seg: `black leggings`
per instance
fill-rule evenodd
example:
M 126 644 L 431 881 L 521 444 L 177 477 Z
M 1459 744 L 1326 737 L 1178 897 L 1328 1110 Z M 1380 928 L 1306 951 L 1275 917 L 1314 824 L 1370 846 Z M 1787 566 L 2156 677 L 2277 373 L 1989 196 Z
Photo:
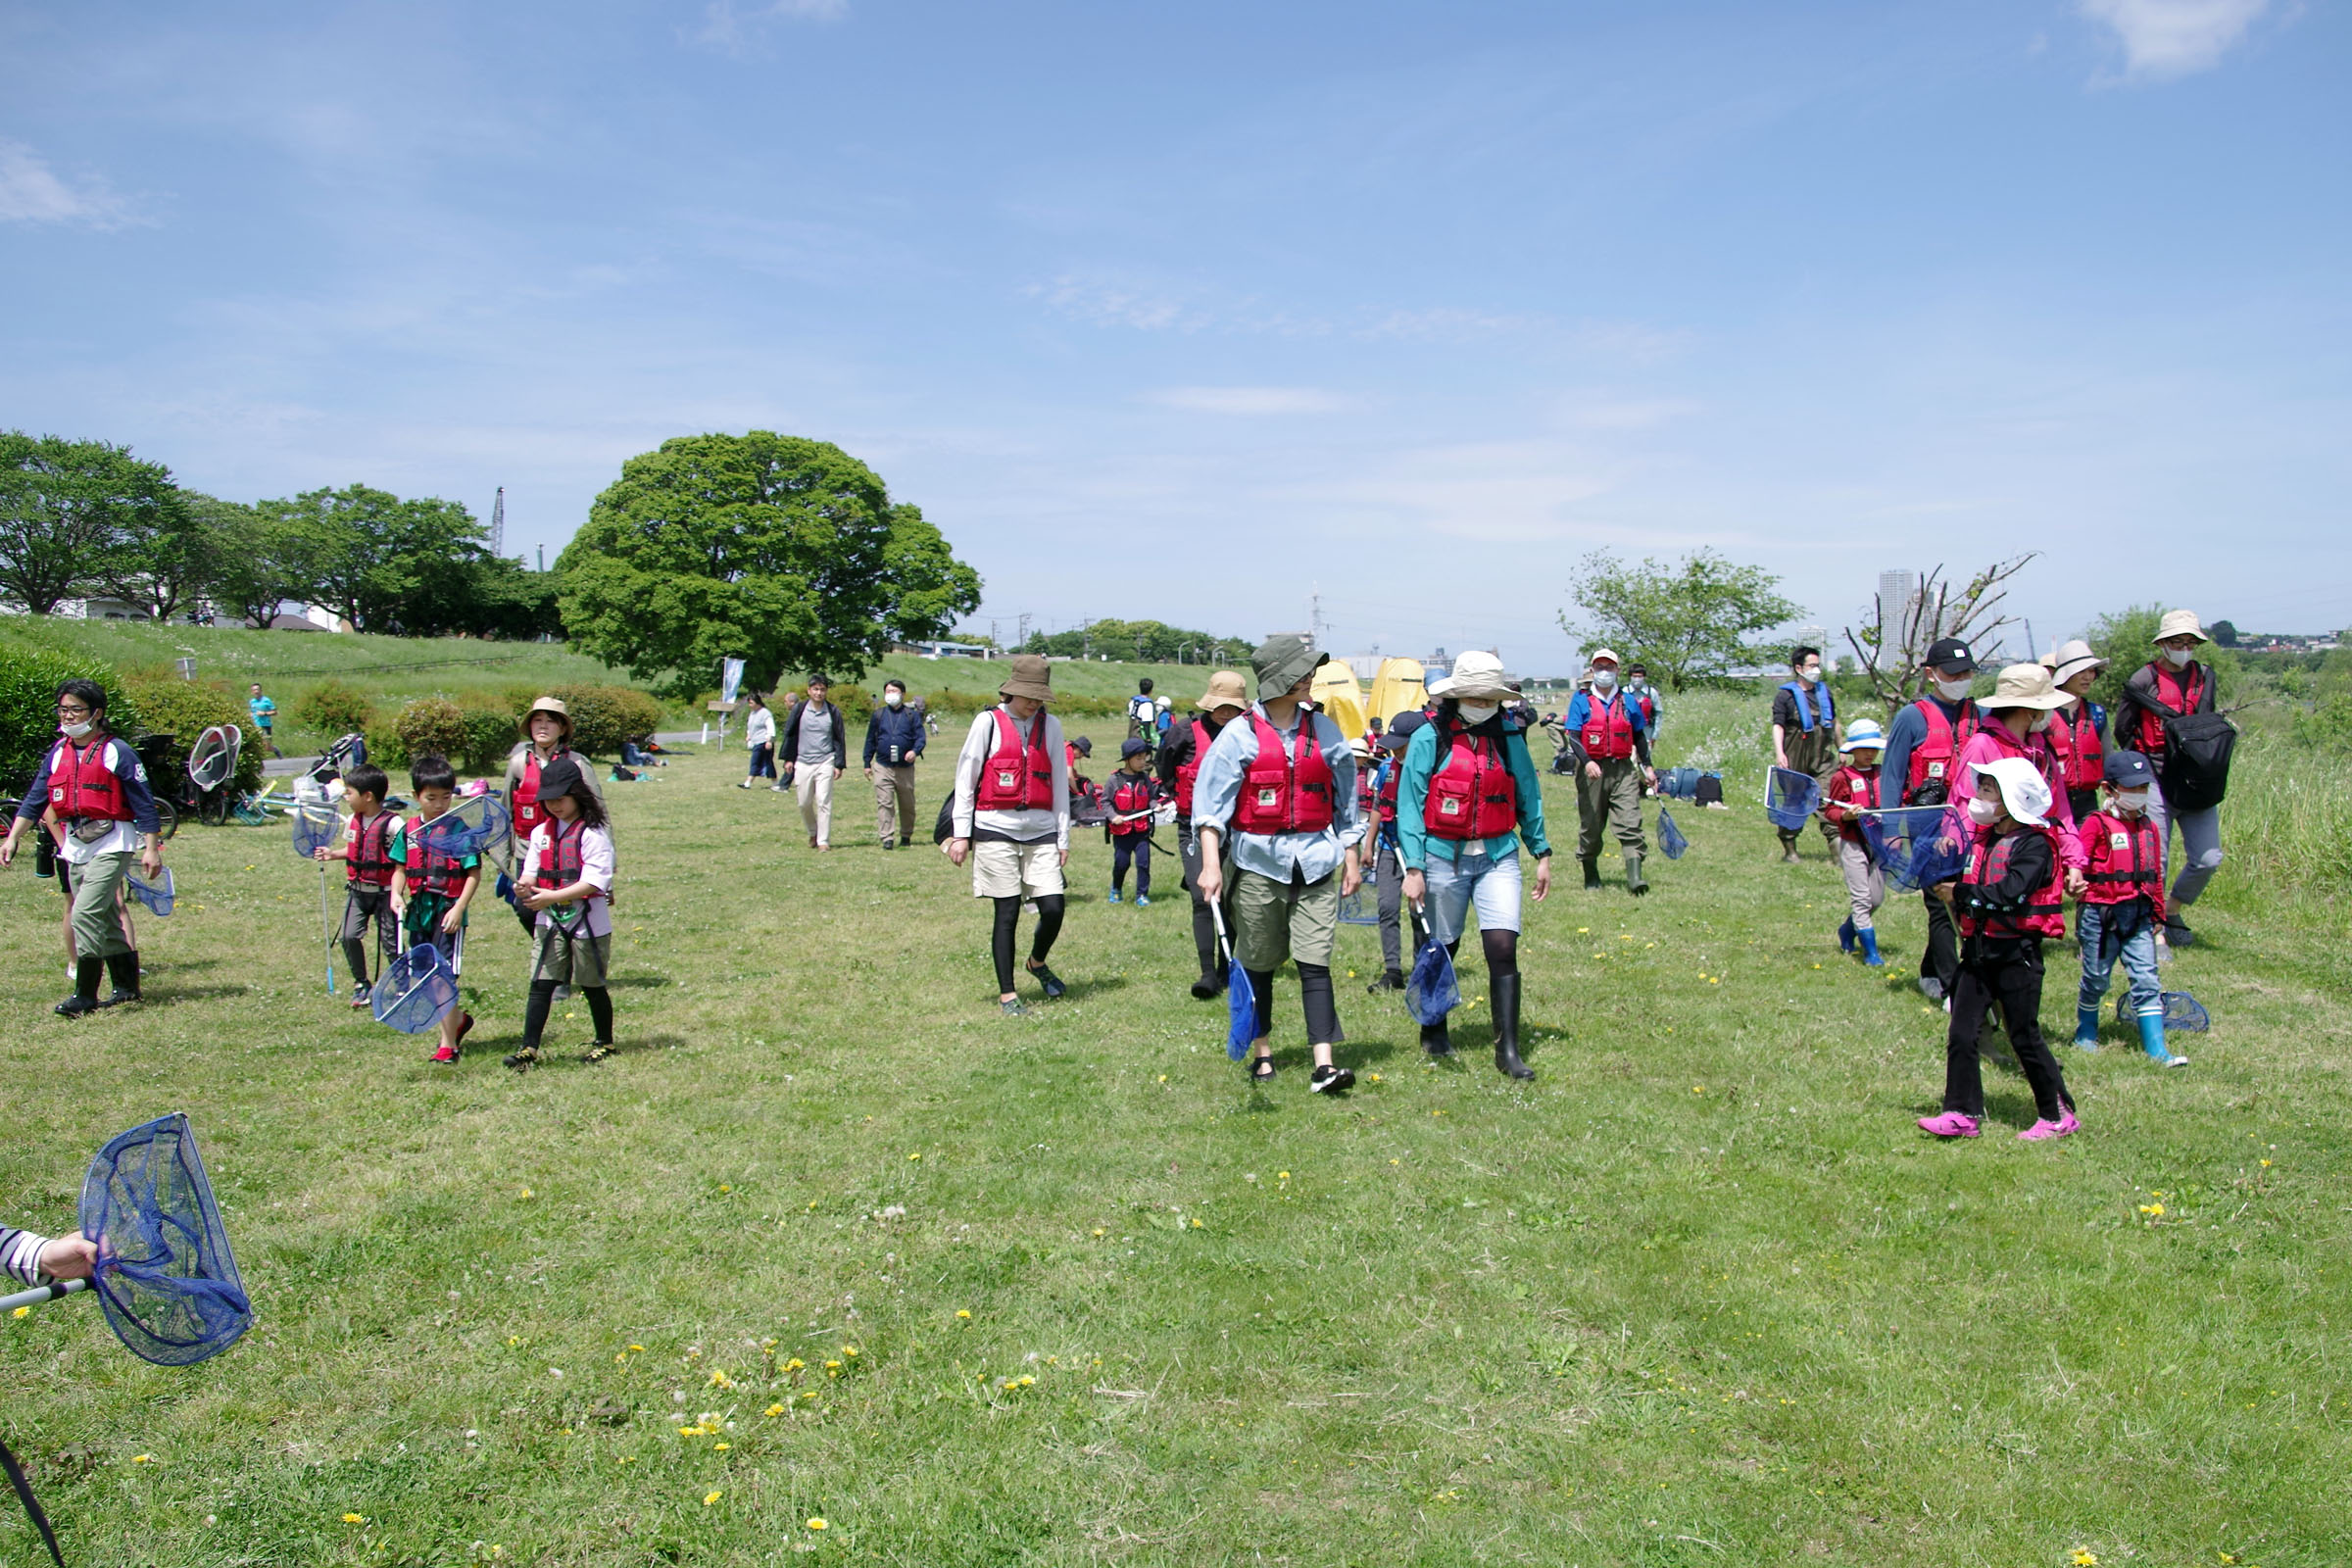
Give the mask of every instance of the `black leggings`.
M 1345 1039 L 1338 1020 L 1330 969 L 1325 965 L 1297 962 L 1303 1011 L 1309 1044 L 1335 1044 Z M 1274 971 L 1247 971 L 1251 985 L 1254 1010 L 1253 1038 L 1264 1039 L 1270 1037 Z
M 540 1044 L 551 1010 L 558 982 L 550 978 L 531 982 L 527 999 L 524 1028 L 524 1047 L 535 1048 Z M 604 987 L 581 989 L 592 1015 L 596 1044 L 612 1043 L 613 1012 L 609 989 Z
M 1958 966 L 1947 1037 L 1947 1074 L 1942 1108 L 1982 1119 L 1984 1096 L 1978 1042 L 1989 1004 L 1997 1002 L 2012 1048 L 2033 1092 L 2039 1118 L 2054 1121 L 2073 1106 L 2060 1067 L 2039 1029 L 2038 1016 L 2044 970 L 2039 937 L 2015 940 L 1969 940 Z
M 1023 899 L 1019 895 L 996 898 L 991 949 L 1001 995 L 1014 992 L 1014 952 L 1016 928 Z M 1043 964 L 1057 937 L 1064 918 L 1065 898 L 1059 894 L 1037 897 L 1039 918 L 1031 951 L 1031 961 Z
M 1518 934 L 1505 928 L 1481 931 L 1482 952 L 1490 976 L 1509 975 L 1518 973 L 1516 957 Z M 1458 958 L 1461 939 L 1457 937 L 1447 948 L 1448 956 Z

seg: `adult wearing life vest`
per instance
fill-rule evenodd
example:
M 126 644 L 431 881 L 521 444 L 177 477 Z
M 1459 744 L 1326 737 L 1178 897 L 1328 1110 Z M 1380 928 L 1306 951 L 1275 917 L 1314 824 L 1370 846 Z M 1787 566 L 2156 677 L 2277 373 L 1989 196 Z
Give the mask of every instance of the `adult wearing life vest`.
M 1242 673 L 1223 669 L 1210 675 L 1203 694 L 1192 704 L 1200 715 L 1169 729 L 1157 753 L 1157 775 L 1176 803 L 1176 829 L 1184 885 L 1191 899 L 1193 930 L 1200 972 L 1190 992 L 1198 1000 L 1212 1000 L 1223 992 L 1228 981 L 1217 952 L 1216 920 L 1199 885 L 1200 847 L 1192 816 L 1194 793 L 1199 773 L 1218 733 L 1249 707 L 1248 689 Z M 1223 911 L 1230 928 L 1230 906 Z M 1224 881 L 1230 886 L 1230 867 Z
M 1066 987 L 1046 962 L 1063 923 L 1070 814 L 1068 766 L 1059 721 L 1049 712 L 1051 666 L 1042 655 L 1018 655 L 1000 688 L 1002 704 L 977 714 L 957 759 L 951 838 L 943 848 L 952 863 L 972 865 L 974 897 L 993 901 L 992 952 L 1002 1012 L 1016 1016 L 1025 1010 L 1015 989 L 1014 959 L 1018 918 L 1024 899 L 1034 902 L 1039 916 L 1026 968 L 1049 1001 L 1064 996 Z
M 2041 776 L 2053 799 L 2046 811 L 2063 871 L 2065 893 L 2072 898 L 2082 894 L 2085 856 L 2079 839 L 2077 822 L 2063 783 L 2064 763 L 2051 736 L 2056 710 L 2071 701 L 2052 685 L 2048 669 L 2036 662 L 2021 662 L 2001 669 L 1992 695 L 1977 700 L 1983 718 L 1975 734 L 1963 743 L 1959 755 L 1959 776 L 1964 794 L 1975 791 L 1975 774 L 1991 761 L 2015 757 L 2029 761 Z
M 1413 732 L 1402 758 L 1396 811 L 1405 900 L 1425 906 L 1432 938 L 1456 951 L 1474 910 L 1489 975 L 1496 1070 L 1516 1079 L 1533 1079 L 1519 1053 L 1522 979 L 1517 962 L 1523 885 L 1519 844 L 1535 858 L 1533 898 L 1540 903 L 1549 891 L 1551 851 L 1545 834 L 1539 777 L 1520 723 L 1501 708 L 1513 696 L 1496 656 L 1473 651 L 1458 658 L 1449 676 L 1432 687 L 1441 700 L 1436 717 Z M 1432 1056 L 1444 1056 L 1452 1050 L 1446 1022 L 1421 1026 L 1422 1048 Z
M 1357 805 L 1356 768 L 1348 739 L 1332 719 L 1307 708 L 1314 671 L 1328 659 L 1298 633 L 1271 637 L 1251 655 L 1259 702 L 1217 734 L 1196 782 L 1192 816 L 1201 840 L 1199 879 L 1202 896 L 1215 901 L 1224 894 L 1223 845 L 1230 838 L 1234 864 L 1233 930 L 1237 955 L 1251 982 L 1256 1011 L 1250 1075 L 1261 1083 L 1276 1073 L 1270 1037 L 1273 975 L 1287 957 L 1297 963 L 1311 1058 L 1310 1091 L 1333 1094 L 1353 1085 L 1354 1074 L 1332 1058 L 1342 1038 L 1331 975 L 1340 899 L 1360 883 L 1360 844 L 1366 826 Z
M 1922 665 L 1927 688 L 1922 696 L 1896 712 L 1887 727 L 1881 768 L 1881 798 L 1885 806 L 1944 806 L 1952 803 L 1959 749 L 1983 722 L 1971 696 L 1978 668 L 1972 649 L 1962 639 L 1943 638 L 1931 645 Z M 1919 964 L 1919 987 L 1932 1001 L 1948 998 L 1958 970 L 1958 947 L 1947 901 L 1929 888 L 1922 890 L 1928 933 Z
M 1622 852 L 1628 893 L 1639 896 L 1648 891 L 1642 869 L 1646 848 L 1642 802 L 1644 789 L 1656 786 L 1647 731 L 1641 706 L 1618 688 L 1619 656 L 1604 647 L 1591 655 L 1588 689 L 1576 692 L 1563 721 L 1585 758 L 1577 778 L 1580 824 L 1578 852 L 1587 891 L 1601 887 L 1597 864 L 1604 827 L 1613 830 Z
M 1840 736 L 1833 695 L 1826 685 L 1823 655 L 1817 648 L 1802 646 L 1793 649 L 1789 666 L 1795 678 L 1777 687 L 1773 700 L 1771 729 L 1775 765 L 1813 777 L 1825 793 L 1838 765 Z M 1783 862 L 1796 863 L 1798 830 L 1779 828 Z M 1836 858 L 1840 830 L 1823 815 L 1815 821 Z
M 1384 965 L 1382 975 L 1367 986 L 1368 993 L 1401 992 L 1406 985 L 1402 962 L 1404 921 L 1407 915 L 1398 826 L 1398 796 L 1401 783 L 1402 756 L 1414 733 L 1429 722 L 1428 715 L 1415 709 L 1396 715 L 1383 732 L 1371 780 L 1373 856 L 1371 865 L 1377 891 L 1376 903 Z M 1417 952 L 1424 939 L 1420 910 L 1410 910 L 1412 950 Z
M 2107 711 L 2088 695 L 2108 662 L 2095 655 L 2084 640 L 2075 639 L 2060 645 L 2049 663 L 2054 687 L 2070 700 L 2056 710 L 2047 737 L 2058 756 L 2069 806 L 2078 822 L 2097 808 L 2105 771 Z
M 511 835 L 504 849 L 510 871 L 519 860 L 534 829 L 549 817 L 538 804 L 541 771 L 560 758 L 573 760 L 592 794 L 603 800 L 592 760 L 571 748 L 573 725 L 564 701 L 551 695 L 535 699 L 523 719 L 524 740 L 514 749 L 507 762 L 502 787 L 511 817 Z M 526 934 L 536 932 L 536 912 L 517 906 L 515 913 Z
M 2184 844 L 2184 864 L 2172 886 L 2162 927 L 2166 944 L 2177 949 L 2192 945 L 2195 936 L 2182 919 L 2183 908 L 2195 902 L 2224 860 L 2218 805 L 2183 810 L 2171 797 L 2181 792 L 2172 761 L 2174 754 L 2166 719 L 2215 711 L 2218 692 L 2212 669 L 2195 657 L 2200 646 L 2208 640 L 2194 612 L 2174 609 L 2163 615 L 2155 642 L 2158 656 L 2129 678 L 2116 710 L 2114 731 L 2117 747 L 2140 751 L 2156 768 L 2157 788 L 2150 808 L 2164 836 L 2169 864 L 2176 830 Z
M 59 853 L 65 862 L 71 898 L 75 959 L 75 993 L 53 1009 L 67 1018 L 140 999 L 138 956 L 127 938 L 118 904 L 134 855 L 151 882 L 163 871 L 160 819 L 143 765 L 134 750 L 111 732 L 106 721 L 107 694 L 95 681 L 76 678 L 62 683 L 55 696 L 60 736 L 45 755 L 0 847 L 0 868 L 9 865 L 28 822 L 37 826 L 43 811 L 53 811 L 62 831 Z M 101 977 L 111 977 L 113 987 L 104 1002 L 98 996 Z

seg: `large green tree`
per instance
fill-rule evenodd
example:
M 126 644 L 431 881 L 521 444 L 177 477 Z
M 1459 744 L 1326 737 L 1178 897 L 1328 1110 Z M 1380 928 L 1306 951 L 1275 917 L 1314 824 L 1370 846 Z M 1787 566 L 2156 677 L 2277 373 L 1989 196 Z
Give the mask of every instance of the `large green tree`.
M 979 603 L 979 579 L 913 506 L 894 506 L 873 470 L 831 444 L 756 431 L 677 437 L 627 461 L 558 563 L 564 629 L 579 648 L 683 696 L 715 684 L 721 659 L 743 657 L 752 686 L 771 686 L 786 669 L 820 670 L 857 677 L 902 638 L 934 635 Z
M 280 539 L 301 543 L 289 558 L 302 562 L 307 577 L 295 596 L 331 608 L 362 631 L 391 631 L 421 635 L 472 628 L 452 612 L 469 597 L 470 580 L 478 564 L 489 558 L 481 526 L 462 504 L 434 498 L 408 499 L 356 483 L 338 490 L 317 489 L 286 500 L 263 501 L 256 509 L 278 527 Z
M 1572 581 L 1572 598 L 1583 613 L 1587 650 L 1606 645 L 1626 659 L 1644 662 L 1652 674 L 1680 691 L 1693 681 L 1725 673 L 1751 656 L 1750 637 L 1795 618 L 1800 608 L 1778 593 L 1779 578 L 1758 567 L 1737 564 L 1712 551 L 1699 550 L 1672 566 L 1649 558 L 1628 564 L 1606 550 L 1588 555 Z M 1562 612 L 1562 627 L 1574 636 L 1581 628 Z
M 85 596 L 106 586 L 127 549 L 164 529 L 182 503 L 167 466 L 133 458 L 127 446 L 0 430 L 0 594 L 37 614 L 51 614 L 62 600 Z

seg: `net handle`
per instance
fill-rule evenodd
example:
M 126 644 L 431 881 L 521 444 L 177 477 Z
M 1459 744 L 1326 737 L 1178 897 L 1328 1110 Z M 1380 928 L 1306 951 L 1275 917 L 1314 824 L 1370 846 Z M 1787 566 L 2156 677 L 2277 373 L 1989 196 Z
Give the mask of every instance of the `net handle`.
M 88 1291 L 91 1287 L 90 1280 L 74 1279 L 37 1287 L 0 1298 L 0 1310 L 14 1311 L 43 1304 L 68 1296 Z

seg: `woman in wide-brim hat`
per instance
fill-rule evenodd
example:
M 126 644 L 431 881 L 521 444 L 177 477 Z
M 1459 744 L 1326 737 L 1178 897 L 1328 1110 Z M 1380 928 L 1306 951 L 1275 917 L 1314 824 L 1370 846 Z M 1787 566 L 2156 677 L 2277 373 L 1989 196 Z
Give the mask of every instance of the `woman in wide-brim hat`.
M 2073 701 L 2055 687 L 2048 669 L 2037 662 L 2008 664 L 1998 673 L 1994 692 L 1977 703 L 1984 719 L 1980 728 L 1960 749 L 1957 758 L 1959 784 L 1957 810 L 1976 790 L 1974 769 L 2005 757 L 2026 758 L 2040 772 L 2053 797 L 2047 819 L 2065 871 L 2068 896 L 2080 895 L 2088 861 L 2078 841 L 2076 819 L 2065 790 L 2059 752 L 2049 733 L 2057 710 Z
M 2218 805 L 2182 811 L 2165 797 L 2177 787 L 2166 775 L 2171 747 L 2166 718 L 2215 712 L 2218 693 L 2214 671 L 2197 657 L 2208 640 L 2195 612 L 2174 609 L 2163 613 L 2153 642 L 2156 656 L 2129 678 L 2118 702 L 2113 732 L 2118 748 L 2142 752 L 2156 768 L 2158 785 L 2149 809 L 2165 836 L 2168 864 L 2176 827 L 2184 843 L 2184 864 L 2169 891 L 2163 936 L 2169 947 L 2188 947 L 2195 938 L 2183 919 L 2184 908 L 2196 901 L 2224 859 Z
M 1018 920 L 1024 899 L 1033 902 L 1039 916 L 1026 968 L 1050 1001 L 1061 997 L 1067 989 L 1046 962 L 1063 923 L 1070 808 L 1069 767 L 1060 723 L 1046 708 L 1052 697 L 1050 663 L 1041 655 L 1014 656 L 997 706 L 976 715 L 957 758 L 951 833 L 943 849 L 953 863 L 972 865 L 974 897 L 993 901 L 992 954 L 1002 1012 L 1016 1016 L 1025 1010 L 1015 988 L 1014 961 Z
M 523 739 L 513 749 L 506 765 L 501 789 L 511 817 L 511 833 L 503 854 L 511 873 L 537 825 L 548 818 L 538 804 L 542 771 L 556 760 L 569 759 L 575 763 L 590 793 L 603 800 L 592 760 L 572 748 L 573 722 L 566 704 L 560 698 L 549 694 L 534 700 L 522 718 Z M 536 930 L 536 916 L 531 910 L 516 908 L 518 920 L 527 933 Z
M 2061 644 L 2049 660 L 2053 684 L 2070 702 L 2057 710 L 2047 734 L 2060 759 L 2063 780 L 2071 808 L 2079 821 L 2097 808 L 2099 788 L 2104 776 L 2106 712 L 2088 694 L 2109 662 L 2095 654 L 2086 641 L 2076 639 Z

